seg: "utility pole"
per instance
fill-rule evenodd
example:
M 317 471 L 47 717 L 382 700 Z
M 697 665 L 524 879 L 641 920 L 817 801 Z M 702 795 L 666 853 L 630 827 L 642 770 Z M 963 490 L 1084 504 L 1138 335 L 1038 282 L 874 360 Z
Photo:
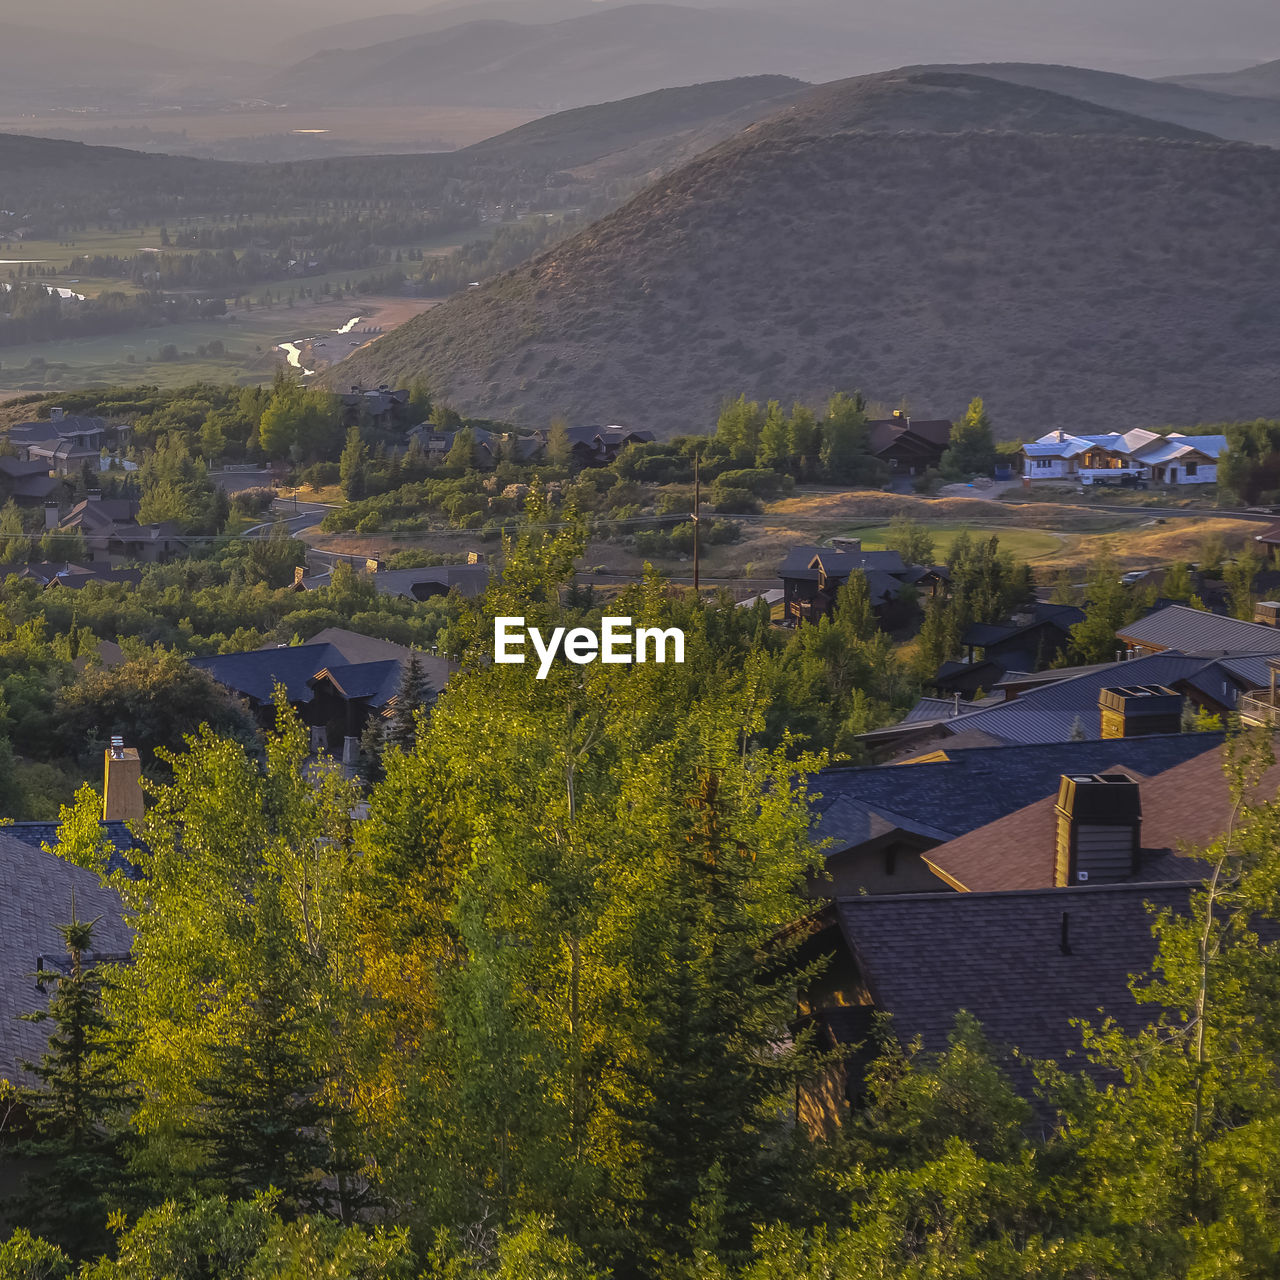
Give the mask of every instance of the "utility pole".
M 692 518 L 693 528 L 693 583 L 695 594 L 699 592 L 700 578 L 700 550 L 699 527 L 700 493 L 700 455 L 695 453 L 694 501 Z

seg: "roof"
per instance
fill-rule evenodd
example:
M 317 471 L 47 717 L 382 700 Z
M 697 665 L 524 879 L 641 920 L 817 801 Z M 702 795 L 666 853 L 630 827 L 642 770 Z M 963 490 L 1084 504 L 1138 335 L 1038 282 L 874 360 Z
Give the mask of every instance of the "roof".
M 376 662 L 340 665 L 332 669 L 326 667 L 311 678 L 313 682 L 328 678 L 343 696 L 349 700 L 366 700 L 374 707 L 383 707 L 397 695 L 402 677 L 402 664 L 394 659 Z
M 1121 740 L 1063 741 L 1046 744 L 968 748 L 940 762 L 829 768 L 809 778 L 812 832 L 816 840 L 830 840 L 830 856 L 870 839 L 873 814 L 899 822 L 903 828 L 946 841 L 1005 816 L 1049 794 L 1063 773 L 1096 773 L 1119 764 L 1153 775 L 1222 744 L 1222 734 L 1173 734 Z M 962 725 L 974 717 L 960 717 L 950 723 Z
M 1230 672 L 1219 660 L 1169 651 L 1089 670 L 1074 677 L 1027 691 L 1015 699 L 966 714 L 950 722 L 955 731 L 978 729 L 1011 743 L 1049 743 L 1066 741 L 1078 729 L 1088 740 L 1101 735 L 1099 700 L 1101 690 L 1112 685 L 1156 684 L 1174 686 L 1194 678 L 1198 687 L 1223 705 L 1233 707 L 1241 689 L 1259 686 L 1232 673 L 1240 670 L 1239 660 Z
M 48 1008 L 48 996 L 37 985 L 33 975 L 40 957 L 63 958 L 66 950 L 57 928 L 71 920 L 73 910 L 78 919 L 99 918 L 95 927 L 95 951 L 100 954 L 126 955 L 133 941 L 122 917 L 120 900 L 114 890 L 104 887 L 96 874 L 65 861 L 10 833 L 12 828 L 0 829 L 0 1079 L 34 1083 L 20 1065 L 23 1060 L 38 1061 L 47 1045 L 48 1027 L 21 1020 L 22 1015 Z
M 1230 822 L 1234 804 L 1223 769 L 1223 752 L 1218 746 L 1151 777 L 1122 766 L 1123 753 L 1117 751 L 1115 764 L 1093 772 L 1124 772 L 1138 781 L 1142 808 L 1141 845 L 1143 857 L 1139 878 L 1147 881 L 1185 879 L 1198 873 L 1181 855 L 1185 850 L 1204 847 L 1224 833 Z M 925 859 L 950 884 L 969 891 L 1052 887 L 1054 880 L 1057 787 L 1034 803 L 930 851 Z M 1274 766 L 1263 776 L 1258 795 L 1273 797 L 1280 786 L 1280 766 Z
M 1143 647 L 1209 655 L 1280 654 L 1280 628 L 1225 617 L 1179 604 L 1172 604 L 1125 626 L 1116 633 L 1120 640 Z
M 191 666 L 207 672 L 214 680 L 236 693 L 264 705 L 271 703 L 276 683 L 282 684 L 291 703 L 302 704 L 310 702 L 314 696 L 309 680 L 325 668 L 349 666 L 341 652 L 328 643 L 313 643 L 297 646 L 290 645 L 191 659 Z
M 419 599 L 431 594 L 430 588 L 439 588 L 446 592 L 456 588 L 464 597 L 473 598 L 482 595 L 488 587 L 490 571 L 486 564 L 458 564 L 385 571 L 373 575 L 371 580 L 379 594 Z M 425 592 L 414 588 L 429 588 Z
M 1216 461 L 1229 447 L 1224 435 L 1188 436 L 1178 433 L 1173 433 L 1137 451 L 1135 456 L 1146 465 L 1161 464 L 1193 453 L 1197 453 Z
M 893 575 L 904 574 L 906 567 L 898 551 L 844 551 L 829 547 L 801 546 L 790 550 L 779 569 L 779 576 L 792 579 L 818 581 L 819 572 L 815 562 L 819 561 L 828 576 L 845 577 L 857 570 L 867 571 L 874 570 Z
M 1129 987 L 1129 976 L 1149 971 L 1155 953 L 1150 907 L 1187 911 L 1193 886 L 1184 884 L 1098 886 L 1004 893 L 960 893 L 849 897 L 837 900 L 837 916 L 876 1006 L 892 1014 L 895 1033 L 905 1042 L 919 1035 L 927 1051 L 943 1050 L 957 1014 L 964 1009 L 977 1018 L 994 1044 L 1019 1047 L 1030 1058 L 1063 1061 L 1080 1049 L 1081 1037 L 1072 1019 L 1101 1020 L 1103 1011 L 1130 1033 L 1151 1021 L 1152 1006 L 1138 1006 Z M 1032 1083 L 1024 1067 L 1014 1077 L 1024 1089 Z
M 108 862 L 108 871 L 122 870 L 133 879 L 139 874 L 126 855 L 135 850 L 143 850 L 143 843 L 132 833 L 126 822 L 113 820 L 99 822 L 102 835 L 114 847 Z M 45 845 L 54 846 L 58 843 L 59 822 L 20 821 L 7 823 L 0 830 L 0 834 L 12 837 L 38 849 Z

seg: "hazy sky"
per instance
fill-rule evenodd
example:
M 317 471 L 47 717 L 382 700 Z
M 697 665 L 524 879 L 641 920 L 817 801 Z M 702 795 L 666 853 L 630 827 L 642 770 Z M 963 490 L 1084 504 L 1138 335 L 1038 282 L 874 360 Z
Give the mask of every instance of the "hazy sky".
M 1220 69 L 1280 58 L 1280 0 L 679 0 L 698 7 L 753 8 L 848 26 L 881 36 L 891 34 L 904 59 L 943 60 L 948 44 L 956 45 L 956 59 L 1026 57 L 1041 61 L 1075 61 L 1097 66 L 1150 62 L 1152 75 L 1168 70 Z M 171 0 L 0 0 L 0 40 L 5 19 L 86 35 L 104 32 L 142 43 L 250 59 L 289 43 L 291 33 L 367 16 L 445 8 L 455 10 L 460 21 L 470 16 L 502 16 L 534 21 L 591 6 L 592 0 L 451 0 L 445 5 L 415 0 Z

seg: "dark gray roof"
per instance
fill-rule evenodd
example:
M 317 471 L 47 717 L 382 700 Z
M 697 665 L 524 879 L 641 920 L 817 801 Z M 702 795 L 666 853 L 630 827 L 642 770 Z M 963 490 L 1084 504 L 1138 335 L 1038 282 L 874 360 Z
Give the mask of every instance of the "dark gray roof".
M 21 1021 L 21 1015 L 48 1008 L 48 995 L 40 991 L 33 976 L 41 956 L 61 959 L 67 950 L 57 928 L 71 920 L 73 895 L 75 915 L 81 920 L 99 918 L 95 927 L 95 953 L 126 955 L 133 941 L 123 919 L 120 900 L 114 890 L 104 887 L 96 874 L 65 861 L 10 833 L 9 827 L 0 831 L 0 1078 L 23 1083 L 34 1083 L 20 1065 L 23 1060 L 38 1061 L 48 1042 L 48 1025 Z
M 1121 640 L 1134 644 L 1206 655 L 1280 654 L 1280 628 L 1225 617 L 1175 603 L 1121 628 L 1116 634 Z
M 474 598 L 483 594 L 488 586 L 490 571 L 486 564 L 458 564 L 385 571 L 373 575 L 371 580 L 379 594 L 404 597 L 412 599 L 423 599 L 422 588 L 441 588 L 446 592 L 455 588 L 465 597 Z
M 108 871 L 122 871 L 131 878 L 137 878 L 139 871 L 128 858 L 129 853 L 142 850 L 145 846 L 130 830 L 124 821 L 104 821 L 99 824 L 103 836 L 113 847 L 107 866 Z M 59 822 L 47 822 L 21 821 L 6 824 L 2 829 L 3 833 L 40 850 L 44 845 L 57 846 Z
M 1197 687 L 1204 687 L 1203 682 L 1216 680 L 1217 699 L 1232 706 L 1241 687 L 1215 660 L 1173 652 L 1156 654 L 1086 672 L 1069 679 L 1029 691 L 1017 698 L 952 720 L 953 732 L 975 728 L 1011 743 L 1049 743 L 1067 740 L 1078 722 L 1086 738 L 1097 738 L 1101 732 L 1098 702 L 1101 689 L 1114 685 L 1157 684 L 1172 686 L 1198 676 Z
M 348 700 L 367 700 L 372 707 L 379 708 L 385 706 L 397 693 L 402 679 L 402 664 L 394 659 L 376 662 L 341 665 L 331 669 L 326 668 L 325 673 Z
M 313 691 L 309 681 L 324 668 L 339 668 L 350 665 L 340 650 L 331 644 L 313 642 L 300 646 L 286 645 L 265 649 L 191 659 L 191 666 L 206 672 L 216 681 L 237 694 L 265 705 L 271 702 L 276 684 L 283 684 L 290 703 L 303 704 L 312 701 Z
M 843 577 L 856 570 L 874 570 L 893 575 L 905 574 L 906 568 L 898 551 L 842 551 L 829 547 L 804 546 L 791 549 L 779 569 L 780 576 L 804 580 L 818 580 L 818 570 L 810 567 L 815 557 L 820 557 L 828 575 Z
M 1063 773 L 1095 773 L 1121 764 L 1149 777 L 1222 745 L 1221 733 L 1154 735 L 1140 738 L 960 749 L 949 760 L 931 763 L 830 768 L 810 778 L 814 838 L 833 841 L 826 852 L 831 856 L 867 840 L 882 825 L 876 817 L 938 840 L 953 838 L 1029 805 L 1055 790 Z M 975 717 L 963 717 L 950 723 L 964 724 Z
M 1100 1022 L 1105 1013 L 1131 1032 L 1152 1020 L 1153 1006 L 1138 1006 L 1129 988 L 1129 976 L 1149 971 L 1155 952 L 1149 906 L 1187 911 L 1192 887 L 1187 883 L 1102 886 L 999 893 L 959 893 L 841 898 L 837 907 L 841 929 L 854 952 L 876 1006 L 892 1014 L 894 1031 L 904 1042 L 920 1035 L 926 1050 L 941 1050 L 961 1009 L 975 1016 L 996 1045 L 1017 1047 L 1032 1058 L 1065 1060 L 1080 1048 L 1080 1032 L 1070 1024 L 1075 1017 Z M 1061 945 L 1064 915 L 1068 928 L 1067 954 Z M 1023 1070 L 1014 1077 L 1023 1088 L 1031 1083 Z

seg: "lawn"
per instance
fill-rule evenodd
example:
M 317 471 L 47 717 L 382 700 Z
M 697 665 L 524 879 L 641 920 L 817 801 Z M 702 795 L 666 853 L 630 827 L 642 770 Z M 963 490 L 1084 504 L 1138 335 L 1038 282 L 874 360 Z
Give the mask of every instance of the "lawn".
M 922 522 L 934 538 L 936 555 L 940 563 L 948 560 L 952 543 L 963 531 L 973 540 L 985 540 L 992 536 L 998 536 L 1001 548 L 1028 562 L 1057 554 L 1064 545 L 1065 536 L 1042 530 L 1005 526 L 981 526 L 970 524 L 935 524 Z M 868 527 L 856 527 L 849 530 L 847 536 L 860 537 L 865 550 L 885 550 L 890 530 L 888 524 Z

